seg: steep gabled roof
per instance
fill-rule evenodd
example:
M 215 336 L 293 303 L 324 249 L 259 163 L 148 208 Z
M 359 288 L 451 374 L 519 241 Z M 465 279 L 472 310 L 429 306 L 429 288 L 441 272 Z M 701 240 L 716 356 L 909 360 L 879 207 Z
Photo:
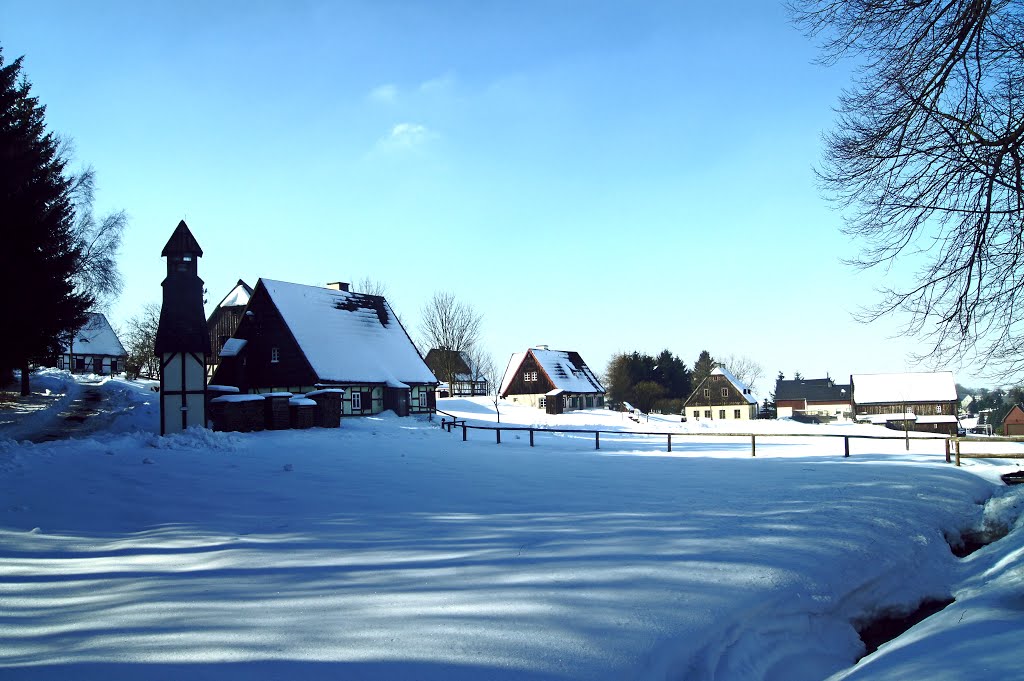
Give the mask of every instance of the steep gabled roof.
M 247 304 L 253 293 L 253 289 L 246 284 L 243 280 L 239 279 L 236 284 L 232 289 L 221 301 L 217 307 L 226 307 L 243 306 Z
M 831 378 L 822 379 L 804 379 L 780 380 L 776 382 L 775 400 L 805 400 L 815 402 L 849 402 L 851 398 L 850 385 L 835 384 Z
M 256 287 L 263 286 L 320 381 L 326 383 L 348 383 L 352 382 L 383 383 L 395 388 L 410 383 L 437 383 L 437 379 L 425 364 L 405 330 L 383 297 L 265 279 L 260 279 Z
M 582 359 L 578 352 L 570 351 L 560 351 L 537 348 L 532 348 L 525 353 L 513 353 L 503 378 L 500 394 L 505 394 L 527 355 L 531 355 L 550 380 L 555 390 L 561 390 L 570 393 L 605 393 L 604 389 L 597 377 Z
M 910 402 L 935 402 L 958 401 L 953 373 L 945 370 L 945 372 L 918 372 L 879 374 L 854 374 L 851 378 L 854 401 L 859 404 L 876 404 Z
M 87 322 L 73 336 L 72 347 L 64 346 L 63 353 L 68 353 L 113 356 L 123 356 L 127 354 L 113 329 L 104 315 L 100 313 L 90 313 Z
M 684 402 L 684 406 L 689 406 L 696 397 L 698 400 L 697 405 L 703 399 L 701 389 L 710 381 L 712 376 L 722 376 L 731 384 L 747 404 L 758 405 L 758 399 L 753 394 L 749 387 L 734 376 L 733 374 L 723 367 L 715 367 L 694 389 Z
M 161 257 L 167 257 L 171 254 L 186 253 L 194 254 L 200 258 L 203 254 L 202 249 L 184 221 L 182 219 L 178 224 L 161 253 Z

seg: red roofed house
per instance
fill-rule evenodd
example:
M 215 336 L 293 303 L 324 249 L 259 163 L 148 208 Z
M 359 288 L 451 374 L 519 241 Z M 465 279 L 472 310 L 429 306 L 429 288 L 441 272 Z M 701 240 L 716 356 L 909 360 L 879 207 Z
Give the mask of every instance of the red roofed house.
M 1024 412 L 1019 405 L 1014 405 L 1003 419 L 1003 432 L 1005 436 L 1024 436 Z

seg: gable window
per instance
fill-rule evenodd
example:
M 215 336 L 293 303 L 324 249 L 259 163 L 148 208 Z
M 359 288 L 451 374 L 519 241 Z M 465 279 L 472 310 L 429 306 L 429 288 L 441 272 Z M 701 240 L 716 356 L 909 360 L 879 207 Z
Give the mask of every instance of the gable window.
M 525 371 L 524 374 L 524 382 L 536 382 L 538 379 L 538 375 L 536 371 Z
M 735 409 L 734 412 L 734 418 L 736 419 L 740 419 L 741 417 L 741 410 L 739 409 Z
M 720 409 L 718 419 L 723 420 L 726 418 L 725 413 L 726 413 L 724 409 Z
M 728 389 L 726 388 L 722 388 L 721 391 L 721 395 L 723 398 L 728 397 Z
M 710 389 L 706 388 L 704 389 L 703 390 L 703 396 L 707 398 L 711 397 L 710 396 Z
M 353 411 L 362 411 L 362 406 L 361 402 L 362 394 L 357 391 L 353 391 L 351 398 L 351 407 Z
M 280 360 L 280 355 L 279 348 L 275 346 L 271 348 L 271 363 L 278 363 Z

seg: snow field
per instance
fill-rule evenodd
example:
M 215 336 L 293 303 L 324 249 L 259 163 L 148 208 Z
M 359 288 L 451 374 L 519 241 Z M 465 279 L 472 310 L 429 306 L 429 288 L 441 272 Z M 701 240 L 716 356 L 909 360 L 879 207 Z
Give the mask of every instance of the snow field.
M 1021 494 L 992 484 L 1008 462 L 972 461 L 959 470 L 944 463 L 938 443 L 914 442 L 908 455 L 901 441 L 859 442 L 851 458 L 843 460 L 841 440 L 771 438 L 752 460 L 746 441 L 730 446 L 725 438 L 685 439 L 670 456 L 640 439 L 583 440 L 547 435 L 532 449 L 525 440 L 443 433 L 434 422 L 389 416 L 343 420 L 342 429 L 233 434 L 198 431 L 162 438 L 145 429 L 151 416 L 144 391 L 120 386 L 139 408 L 122 410 L 121 432 L 35 446 L 5 442 L 0 456 L 0 678 L 491 679 L 691 679 L 958 678 L 1011 678 L 1016 662 L 1007 642 L 1020 632 Z M 862 649 L 853 624 L 888 608 L 913 608 L 922 598 L 951 596 L 958 602 L 855 665 Z M 985 522 L 1014 526 L 1009 536 L 960 561 L 950 553 L 945 537 Z M 611 428 L 619 415 L 588 411 L 557 422 Z M 502 422 L 545 422 L 550 416 L 510 407 L 502 410 Z M 749 427 L 791 433 L 802 424 L 753 422 Z M 488 421 L 485 401 L 463 405 L 481 423 Z M 699 427 L 663 421 L 663 428 Z M 623 428 L 654 429 L 627 421 Z

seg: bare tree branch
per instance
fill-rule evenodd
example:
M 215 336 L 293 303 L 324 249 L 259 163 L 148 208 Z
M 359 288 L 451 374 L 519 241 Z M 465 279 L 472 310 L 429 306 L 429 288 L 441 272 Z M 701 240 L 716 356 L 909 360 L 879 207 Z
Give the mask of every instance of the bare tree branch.
M 824 193 L 845 211 L 845 232 L 862 242 L 862 252 L 851 263 L 863 268 L 899 266 L 908 256 L 920 263 L 910 286 L 884 288 L 878 304 L 863 310 L 862 319 L 871 320 L 897 312 L 907 313 L 906 332 L 925 338 L 931 347 L 917 358 L 938 361 L 969 356 L 992 368 L 1024 368 L 1020 358 L 1022 320 L 1016 300 L 1024 293 L 1022 234 L 1024 227 L 1024 8 L 1019 0 L 795 0 L 789 4 L 797 25 L 822 42 L 822 63 L 831 64 L 844 57 L 853 57 L 859 66 L 853 85 L 839 99 L 837 127 L 825 137 L 826 151 L 819 177 Z

